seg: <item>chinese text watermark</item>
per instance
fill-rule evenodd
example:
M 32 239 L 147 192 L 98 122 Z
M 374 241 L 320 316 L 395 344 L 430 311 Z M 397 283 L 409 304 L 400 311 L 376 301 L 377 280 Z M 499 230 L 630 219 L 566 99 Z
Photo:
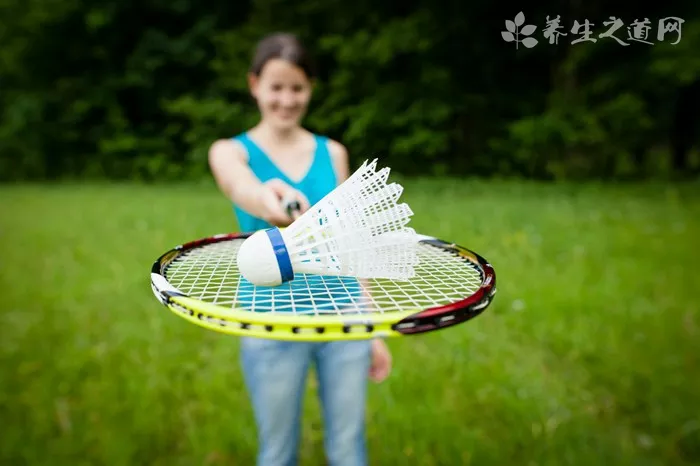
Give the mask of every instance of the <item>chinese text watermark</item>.
M 552 16 L 546 15 L 545 26 L 541 31 L 542 36 L 549 44 L 558 45 L 560 40 L 569 40 L 571 45 L 586 42 L 594 43 L 600 40 L 612 40 L 623 46 L 630 46 L 633 42 L 650 45 L 654 45 L 653 38 L 658 42 L 662 42 L 669 38 L 676 40 L 670 44 L 675 45 L 680 42 L 682 25 L 686 20 L 676 17 L 667 17 L 658 19 L 654 23 L 648 18 L 636 19 L 627 24 L 620 18 L 611 16 L 596 28 L 597 24 L 585 19 L 581 22 L 576 18 L 570 25 L 564 26 L 560 15 Z M 525 16 L 521 11 L 514 19 L 505 21 L 506 30 L 501 32 L 502 38 L 507 42 L 515 42 L 517 49 L 520 44 L 528 48 L 532 48 L 540 41 L 532 35 L 538 30 L 536 25 L 525 24 Z

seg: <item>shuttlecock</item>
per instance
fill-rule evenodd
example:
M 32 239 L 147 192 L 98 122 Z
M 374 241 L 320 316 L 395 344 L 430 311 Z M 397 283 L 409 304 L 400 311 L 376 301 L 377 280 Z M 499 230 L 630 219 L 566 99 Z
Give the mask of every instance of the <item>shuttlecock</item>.
M 396 204 L 404 188 L 396 183 L 386 184 L 390 169 L 384 168 L 375 172 L 377 159 L 370 163 L 366 162 L 345 181 L 308 210 L 285 229 L 271 228 L 258 231 L 245 240 L 238 251 L 237 262 L 240 273 L 253 284 L 263 286 L 276 286 L 293 279 L 296 273 L 405 280 L 414 276 L 414 267 L 418 262 L 417 248 L 418 236 L 414 230 L 406 226 L 413 214 L 407 203 Z

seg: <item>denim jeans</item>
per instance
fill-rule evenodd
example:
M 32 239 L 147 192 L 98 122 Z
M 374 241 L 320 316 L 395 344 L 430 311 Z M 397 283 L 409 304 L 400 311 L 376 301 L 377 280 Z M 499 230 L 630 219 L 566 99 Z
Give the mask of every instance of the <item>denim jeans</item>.
M 246 384 L 254 409 L 259 445 L 257 466 L 291 466 L 297 464 L 301 427 L 301 412 L 307 372 L 311 364 L 315 365 L 318 378 L 319 394 L 323 415 L 326 458 L 331 466 L 363 466 L 367 465 L 365 438 L 365 408 L 368 374 L 371 361 L 371 341 L 347 341 L 312 343 L 280 341 L 241 337 L 241 360 Z

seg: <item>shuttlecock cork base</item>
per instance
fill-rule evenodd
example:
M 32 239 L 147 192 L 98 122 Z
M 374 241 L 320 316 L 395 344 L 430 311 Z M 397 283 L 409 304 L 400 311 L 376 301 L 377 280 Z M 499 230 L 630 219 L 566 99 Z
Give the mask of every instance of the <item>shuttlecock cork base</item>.
M 353 175 L 309 209 L 286 229 L 272 228 L 255 232 L 242 244 L 238 254 L 237 261 L 240 272 L 251 283 L 262 286 L 276 286 L 293 279 L 297 273 L 406 280 L 415 275 L 414 267 L 418 262 L 418 237 L 413 229 L 406 226 L 413 214 L 407 203 L 396 204 L 404 188 L 395 183 L 386 184 L 390 168 L 375 171 L 376 163 L 376 159 L 370 163 L 366 161 Z
M 279 228 L 271 228 L 255 232 L 240 247 L 237 258 L 238 266 L 241 273 L 247 280 L 256 285 L 263 286 L 277 286 L 294 278 L 294 271 L 289 253 Z

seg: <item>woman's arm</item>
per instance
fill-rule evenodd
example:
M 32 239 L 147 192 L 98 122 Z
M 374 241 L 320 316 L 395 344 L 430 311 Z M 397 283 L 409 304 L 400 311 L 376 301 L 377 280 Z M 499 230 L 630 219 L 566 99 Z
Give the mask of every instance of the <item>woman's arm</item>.
M 218 187 L 227 198 L 251 214 L 277 226 L 285 226 L 291 223 L 293 219 L 283 210 L 282 199 L 292 197 L 300 201 L 302 212 L 309 208 L 308 200 L 299 192 L 280 180 L 276 179 L 263 183 L 257 178 L 248 165 L 248 157 L 243 148 L 233 141 L 221 139 L 213 143 L 209 151 L 209 165 Z

